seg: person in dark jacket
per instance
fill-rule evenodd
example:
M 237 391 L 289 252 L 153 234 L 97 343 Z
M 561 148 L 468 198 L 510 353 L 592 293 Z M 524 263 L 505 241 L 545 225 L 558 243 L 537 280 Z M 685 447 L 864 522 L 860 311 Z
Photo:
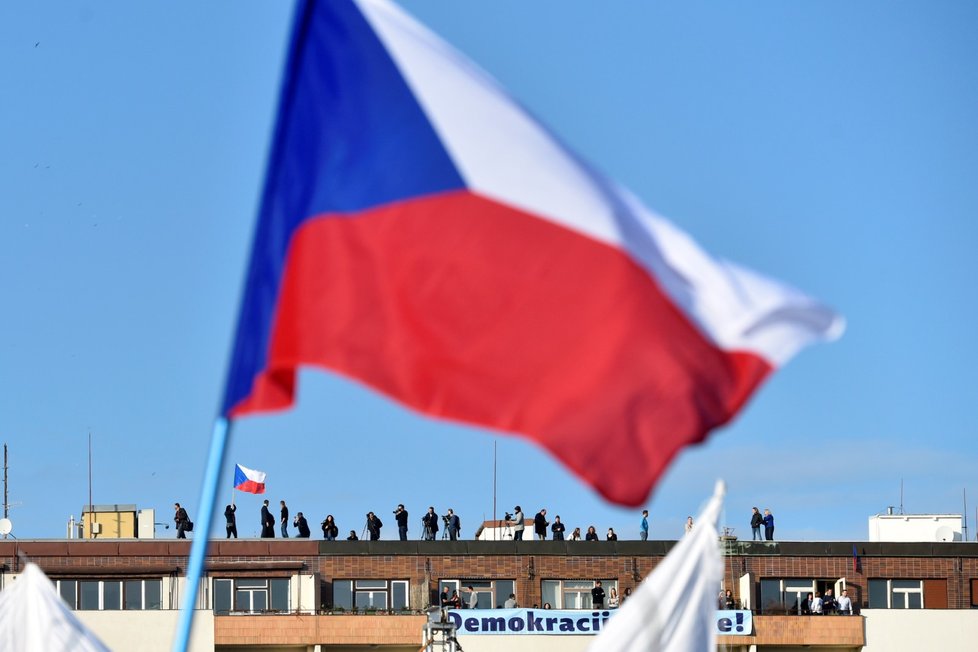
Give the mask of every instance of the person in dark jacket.
M 408 525 L 408 513 L 403 504 L 399 504 L 394 512 L 398 528 L 399 541 L 407 541 Z
M 338 528 L 332 515 L 329 515 L 322 521 L 321 526 L 325 540 L 330 541 L 336 540 L 338 536 Z
M 284 539 L 289 537 L 287 529 L 288 523 L 289 511 L 285 501 L 280 501 L 281 510 L 280 515 L 281 513 L 280 519 L 281 535 Z
M 293 525 L 297 528 L 298 534 L 297 533 L 298 538 L 310 538 L 311 532 L 308 523 L 302 512 L 298 512 L 293 521 Z
M 424 535 L 424 539 L 429 541 L 434 540 L 439 529 L 438 521 L 438 517 L 432 505 L 422 519 Z
M 187 526 L 190 520 L 186 511 L 179 503 L 175 503 L 175 515 L 174 517 L 176 533 L 177 531 L 176 538 L 181 539 L 186 539 Z
M 591 591 L 592 599 L 592 608 L 600 610 L 604 608 L 605 593 L 602 587 L 602 583 L 600 580 L 596 580 Z
M 773 540 L 775 526 L 774 523 L 774 518 L 769 509 L 765 509 L 764 512 L 763 522 L 765 530 L 765 540 Z
M 372 541 L 379 540 L 381 529 L 383 525 L 381 521 L 372 511 L 367 514 L 367 522 L 366 526 L 369 533 L 369 539 Z
M 539 511 L 534 517 L 534 527 L 535 533 L 539 540 L 545 540 L 549 523 L 546 518 L 546 509 L 544 508 Z
M 458 609 L 462 608 L 462 601 L 460 596 L 457 590 L 453 590 L 452 595 L 449 599 L 448 603 L 452 609 Z
M 595 526 L 591 525 L 593 526 L 589 526 L 584 540 L 591 541 L 598 541 L 598 536 L 596 532 Z
M 454 513 L 453 509 L 449 508 L 446 515 L 446 527 L 448 531 L 450 540 L 457 540 L 460 533 L 460 518 Z
M 226 520 L 226 528 L 227 538 L 238 538 L 238 535 L 236 525 L 236 518 L 235 514 L 236 510 L 236 505 L 231 504 L 227 505 L 224 513 Z
M 837 606 L 837 602 L 833 594 L 833 589 L 827 587 L 822 599 L 822 613 L 825 615 L 832 615 L 835 613 Z
M 563 541 L 564 539 L 565 525 L 561 522 L 559 514 L 557 515 L 554 522 L 551 527 L 551 530 L 553 534 L 553 541 Z
M 762 540 L 761 531 L 761 527 L 763 523 L 763 517 L 760 513 L 759 509 L 756 506 L 752 508 L 752 512 L 750 524 L 752 531 L 752 540 Z
M 274 538 L 275 535 L 274 530 L 275 520 L 268 507 L 269 503 L 267 499 L 263 501 L 263 505 L 261 509 L 261 523 L 262 527 L 261 532 L 261 538 Z

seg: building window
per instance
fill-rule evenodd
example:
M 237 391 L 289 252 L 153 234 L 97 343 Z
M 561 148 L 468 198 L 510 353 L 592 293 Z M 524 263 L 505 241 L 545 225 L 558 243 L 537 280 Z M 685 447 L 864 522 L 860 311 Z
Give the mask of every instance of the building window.
M 478 609 L 491 609 L 503 607 L 510 594 L 515 594 L 516 581 L 507 579 L 487 580 L 459 579 L 441 580 L 439 584 L 439 593 L 447 587 L 449 595 L 454 591 L 458 591 L 463 603 L 463 607 L 469 608 L 471 597 L 469 586 L 476 595 Z
M 227 614 L 231 612 L 257 613 L 264 612 L 289 612 L 290 595 L 288 578 L 215 578 L 213 582 L 213 599 L 212 604 L 214 612 L 218 614 Z
M 923 580 L 879 579 L 869 579 L 869 609 L 923 609 Z
M 124 580 L 124 610 L 157 610 L 162 608 L 162 581 L 150 580 Z
M 69 607 L 78 610 L 157 610 L 162 609 L 162 580 L 148 579 L 110 580 L 71 580 L 63 579 L 56 582 L 59 593 Z
M 591 609 L 593 605 L 591 591 L 594 587 L 595 580 L 543 580 L 541 586 L 542 600 L 544 604 L 549 603 L 556 609 Z M 612 588 L 617 591 L 618 583 L 616 579 L 601 579 L 602 587 L 606 593 L 606 604 Z
M 846 577 L 835 579 L 786 578 L 761 578 L 760 583 L 760 596 L 759 613 L 768 614 L 803 614 L 808 613 L 808 596 L 818 594 L 824 596 L 828 590 L 832 590 L 836 599 L 846 588 Z
M 333 609 L 358 610 L 376 610 L 380 611 L 395 610 L 405 610 L 409 608 L 408 589 L 410 583 L 406 580 L 336 580 L 332 581 L 333 591 Z
M 816 583 L 814 579 L 804 578 L 772 579 L 766 578 L 760 580 L 761 613 L 771 614 L 776 613 L 802 613 L 806 608 L 808 594 L 816 592 Z

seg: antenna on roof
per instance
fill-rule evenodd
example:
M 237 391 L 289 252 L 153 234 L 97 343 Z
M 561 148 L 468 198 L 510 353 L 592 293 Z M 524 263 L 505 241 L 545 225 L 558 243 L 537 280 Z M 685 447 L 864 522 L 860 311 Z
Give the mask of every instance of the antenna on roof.
M 5 442 L 3 445 L 3 506 L 2 504 L 3 513 L 2 518 L 9 523 L 8 516 L 8 509 L 9 505 L 8 498 L 7 469 L 8 471 L 7 454 L 7 445 Z M 7 531 L 1 533 L 5 540 L 10 531 L 8 528 Z
M 497 515 L 497 440 L 494 438 L 493 445 L 493 513 L 493 521 L 495 522 Z M 493 533 L 493 538 L 495 541 L 497 534 L 497 529 L 494 524 Z
M 899 514 L 902 515 L 904 514 L 904 483 L 901 477 L 900 486 L 900 499 Z
M 94 510 L 92 502 L 92 435 L 90 430 L 88 436 L 88 485 L 89 503 L 88 507 L 89 513 L 89 533 L 88 538 L 94 538 L 95 533 L 94 518 Z
M 964 521 L 963 526 L 963 541 L 968 541 L 968 516 L 967 507 L 966 488 L 963 488 L 963 517 Z

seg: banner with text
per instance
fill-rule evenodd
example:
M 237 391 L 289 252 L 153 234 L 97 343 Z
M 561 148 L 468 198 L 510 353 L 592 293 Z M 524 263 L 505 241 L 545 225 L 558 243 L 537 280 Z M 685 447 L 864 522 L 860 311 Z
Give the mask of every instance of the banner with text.
M 591 635 L 599 633 L 604 625 L 614 614 L 616 610 L 490 609 L 474 609 L 470 610 L 448 610 L 448 616 L 456 626 L 458 635 Z M 718 635 L 750 635 L 752 631 L 752 615 L 750 611 L 736 610 L 716 611 L 715 627 Z

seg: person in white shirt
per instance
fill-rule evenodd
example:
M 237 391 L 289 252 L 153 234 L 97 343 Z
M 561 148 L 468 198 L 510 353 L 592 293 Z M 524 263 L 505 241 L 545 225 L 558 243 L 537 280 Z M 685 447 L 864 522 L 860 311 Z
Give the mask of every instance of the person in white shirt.
M 820 592 L 816 592 L 810 602 L 809 610 L 812 615 L 822 615 L 823 609 L 823 603 Z
M 469 609 L 474 609 L 478 608 L 478 596 L 473 587 L 468 585 L 467 589 L 469 593 L 467 601 L 467 605 Z
M 847 590 L 843 590 L 837 601 L 837 613 L 841 615 L 852 615 L 852 605 L 851 600 L 847 594 Z
M 504 607 L 507 609 L 514 609 L 518 607 L 515 594 L 510 593 L 509 597 L 504 603 Z

